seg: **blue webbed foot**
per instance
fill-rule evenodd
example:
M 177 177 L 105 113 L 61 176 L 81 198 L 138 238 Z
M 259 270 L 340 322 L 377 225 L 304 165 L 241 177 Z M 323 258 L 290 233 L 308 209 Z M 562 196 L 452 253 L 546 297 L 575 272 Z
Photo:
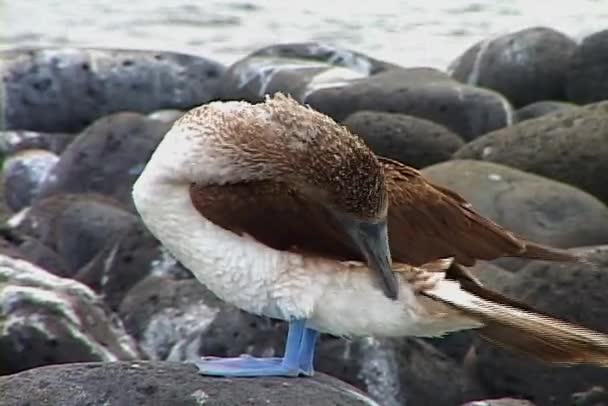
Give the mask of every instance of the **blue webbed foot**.
M 299 369 L 285 364 L 282 358 L 273 357 L 261 358 L 246 356 L 239 356 L 241 357 L 228 358 L 205 357 L 195 364 L 199 370 L 200 375 L 220 376 L 227 377 L 250 377 L 273 376 L 279 376 L 294 377 L 299 375 Z
M 314 350 L 318 334 L 316 330 L 305 327 L 305 320 L 294 320 L 289 323 L 289 329 L 283 358 L 275 357 L 258 358 L 247 355 L 231 358 L 203 357 L 200 361 L 195 363 L 201 375 L 229 377 L 251 377 L 274 376 L 294 377 L 300 375 L 312 376 L 314 372 L 313 367 Z

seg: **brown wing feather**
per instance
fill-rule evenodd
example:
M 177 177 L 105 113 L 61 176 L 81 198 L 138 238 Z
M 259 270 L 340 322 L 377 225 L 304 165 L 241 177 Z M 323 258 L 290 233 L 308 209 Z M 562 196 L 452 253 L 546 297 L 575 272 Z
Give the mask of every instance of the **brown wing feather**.
M 193 184 L 190 189 L 191 198 L 194 206 L 203 216 L 217 225 L 241 235 L 246 234 L 269 247 L 279 250 L 296 252 L 339 260 L 363 260 L 348 238 L 335 224 L 333 219 L 322 205 L 306 200 L 284 183 L 265 181 L 217 186 L 204 186 Z
M 389 200 L 389 236 L 392 255 L 395 260 L 415 265 L 419 265 L 443 257 L 454 257 L 458 263 L 471 267 L 477 259 L 490 260 L 505 256 L 514 256 L 550 260 L 571 261 L 580 260 L 576 255 L 564 250 L 555 249 L 525 240 L 476 212 L 468 202 L 455 192 L 427 181 L 418 170 L 385 158 L 380 158 L 384 166 Z

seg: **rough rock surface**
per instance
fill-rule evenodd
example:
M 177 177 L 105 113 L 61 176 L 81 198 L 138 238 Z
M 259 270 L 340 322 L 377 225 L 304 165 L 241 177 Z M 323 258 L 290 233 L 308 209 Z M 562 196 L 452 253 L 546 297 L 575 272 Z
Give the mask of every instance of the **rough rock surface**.
M 583 104 L 604 100 L 608 99 L 608 29 L 597 32 L 583 39 L 576 49 L 571 59 L 567 76 L 566 85 L 566 91 L 568 100 L 578 103 Z
M 537 118 L 553 112 L 576 108 L 579 106 L 570 102 L 552 101 L 543 100 L 545 101 L 540 101 L 529 104 L 515 111 L 515 122 L 521 122 L 530 119 Z
M 304 102 L 339 121 L 344 120 L 348 115 L 361 110 L 371 110 L 405 114 L 429 120 L 445 126 L 466 140 L 472 139 L 482 134 L 512 124 L 512 108 L 505 97 L 493 91 L 459 83 L 440 71 L 429 68 L 411 68 L 409 69 L 394 69 L 378 73 L 367 78 L 350 80 L 348 85 L 324 87 L 309 94 Z
M 41 187 L 40 197 L 46 197 L 54 194 L 95 192 L 113 197 L 127 206 L 132 207 L 131 191 L 132 186 L 171 124 L 148 118 L 140 114 L 127 112 L 109 115 L 98 120 L 82 132 L 67 148 Z
M 430 121 L 402 114 L 367 111 L 359 111 L 349 116 L 343 123 L 347 127 L 354 133 L 361 137 L 376 154 L 399 161 L 414 167 L 419 168 L 450 159 L 453 153 L 465 143 L 461 138 L 446 128 Z
M 490 161 L 506 165 L 568 183 L 587 191 L 608 204 L 608 177 L 602 175 L 608 173 L 608 102 L 602 102 L 575 109 L 555 112 L 536 119 L 528 120 L 510 127 L 491 132 L 467 144 L 454 154 L 456 159 L 473 159 Z
M 64 260 L 70 271 L 69 276 L 75 275 L 76 271 L 93 259 L 107 244 L 115 242 L 118 236 L 123 234 L 139 222 L 138 217 L 127 211 L 113 200 L 99 195 L 83 194 L 81 195 L 58 195 L 37 201 L 33 206 L 21 215 L 19 221 L 13 221 L 15 231 L 36 239 L 59 254 Z
M 395 66 L 347 49 L 338 48 L 322 43 L 308 42 L 310 43 L 288 43 L 266 47 L 253 52 L 230 66 L 222 78 L 221 91 L 221 98 L 227 100 L 247 100 L 251 102 L 258 102 L 263 100 L 266 94 L 272 94 L 278 91 L 288 93 L 297 99 L 304 102 L 308 94 L 319 88 L 343 86 L 347 85 L 350 79 L 361 78 L 395 67 Z
M 69 362 L 130 360 L 138 358 L 139 354 L 133 341 L 125 332 L 120 321 L 108 310 L 98 296 L 87 287 L 70 279 L 59 278 L 25 261 L 0 255 L 0 375 L 8 374 L 43 365 Z M 7 391 L 2 390 L 3 399 Z
M 423 175 L 438 184 L 450 188 L 463 196 L 482 214 L 529 239 L 554 246 L 565 248 L 608 243 L 608 207 L 592 196 L 571 186 L 505 166 L 489 162 L 465 160 L 452 160 L 423 169 Z
M 497 37 L 489 37 L 470 48 L 450 66 L 449 70 L 454 78 L 465 83 L 492 89 L 506 96 L 515 106 L 520 107 L 533 102 L 550 99 L 563 100 L 565 96 L 564 83 L 570 59 L 576 48 L 576 43 L 573 39 L 554 29 L 543 27 L 533 27 Z
M 500 288 L 501 292 L 514 299 L 522 301 L 540 310 L 603 332 L 608 333 L 608 298 L 605 293 L 608 288 L 608 245 L 579 249 L 594 262 L 595 266 L 583 264 L 566 264 L 532 263 L 520 270 Z M 490 396 L 507 396 L 516 395 L 533 401 L 539 405 L 563 405 L 586 404 L 593 405 L 597 403 L 579 403 L 575 400 L 581 397 L 580 392 L 586 392 L 595 386 L 606 389 L 608 380 L 608 369 L 589 366 L 565 367 L 550 366 L 500 349 L 481 341 L 476 344 L 477 374 Z
M 16 212 L 30 205 L 34 199 L 38 196 L 41 186 L 44 182 L 47 176 L 59 161 L 59 157 L 50 151 L 35 149 L 37 150 L 26 150 L 20 151 L 8 157 L 4 162 L 1 181 L 4 183 L 4 194 L 7 205 L 11 211 Z
M 49 406 L 59 405 L 66 406 L 99 405 L 104 404 L 115 406 L 146 406 L 161 405 L 194 406 L 206 405 L 211 406 L 256 405 L 289 406 L 307 404 L 318 406 L 373 406 L 378 404 L 358 390 L 334 378 L 321 374 L 311 378 L 265 378 L 259 379 L 239 378 L 217 378 L 200 376 L 193 365 L 182 363 L 140 361 L 113 363 L 85 363 L 38 368 L 10 376 L 0 378 L 0 391 L 5 399 L 11 399 L 2 406 L 32 405 Z
M 221 65 L 206 58 L 170 52 L 73 48 L 34 48 L 3 51 L 0 56 L 3 62 L 1 70 L 2 80 L 0 93 L 5 95 L 0 101 L 0 113 L 5 119 L 0 129 L 23 129 L 52 132 L 77 132 L 99 117 L 119 111 L 133 111 L 147 113 L 163 108 L 186 109 L 207 102 L 215 97 L 221 76 L 225 68 Z
M 80 195 L 56 195 L 39 201 L 23 214 L 19 223 L 15 225 L 14 231 L 34 239 L 61 258 L 60 274 L 71 277 L 87 285 L 103 296 L 106 302 L 112 309 L 116 309 L 126 292 L 135 284 L 150 273 L 154 262 L 159 260 L 162 254 L 158 242 L 149 232 L 137 216 L 127 211 L 111 199 L 99 195 L 84 194 Z M 40 247 L 33 246 L 23 252 L 32 254 L 32 261 L 38 263 L 36 254 L 46 254 L 40 251 Z

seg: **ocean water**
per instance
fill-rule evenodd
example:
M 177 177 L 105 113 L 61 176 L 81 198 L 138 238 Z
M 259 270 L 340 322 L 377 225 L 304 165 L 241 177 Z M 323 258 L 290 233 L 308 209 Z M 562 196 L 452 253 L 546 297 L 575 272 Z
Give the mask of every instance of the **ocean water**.
M 428 0 L 416 1 L 394 0 L 195 0 L 131 0 L 124 2 L 105 0 L 0 0 L 0 49 L 36 46 L 77 46 L 163 50 L 182 52 L 204 56 L 229 64 L 258 48 L 284 42 L 318 41 L 358 51 L 380 59 L 406 66 L 428 66 L 443 69 L 470 46 L 483 39 L 534 26 L 552 27 L 578 39 L 596 31 L 608 28 L 608 0 Z M 400 386 L 393 357 L 371 340 L 364 340 L 366 368 L 358 376 L 368 387 L 372 395 L 382 396 L 384 406 L 396 404 L 398 392 L 408 390 Z
M 443 69 L 469 46 L 485 38 L 532 26 L 548 26 L 562 31 L 578 39 L 592 32 L 608 27 L 608 0 L 433 0 L 415 1 L 393 0 L 360 1 L 348 0 L 189 0 L 131 0 L 123 3 L 104 0 L 0 0 L 0 49 L 24 46 L 82 46 L 149 49 L 178 51 L 210 57 L 227 64 L 232 63 L 255 49 L 280 42 L 317 41 L 353 49 L 384 60 L 408 66 L 430 66 Z

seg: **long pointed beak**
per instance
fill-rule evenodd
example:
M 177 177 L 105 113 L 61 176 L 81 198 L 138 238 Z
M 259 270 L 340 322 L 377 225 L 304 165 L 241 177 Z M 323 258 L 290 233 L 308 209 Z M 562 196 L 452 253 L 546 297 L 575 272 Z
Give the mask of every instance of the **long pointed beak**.
M 398 299 L 398 282 L 396 277 L 391 268 L 391 257 L 388 239 L 387 221 L 373 222 L 369 222 L 361 221 L 344 216 L 339 216 L 340 222 L 360 251 L 366 259 L 369 268 L 374 272 L 380 283 L 384 293 L 390 299 Z

